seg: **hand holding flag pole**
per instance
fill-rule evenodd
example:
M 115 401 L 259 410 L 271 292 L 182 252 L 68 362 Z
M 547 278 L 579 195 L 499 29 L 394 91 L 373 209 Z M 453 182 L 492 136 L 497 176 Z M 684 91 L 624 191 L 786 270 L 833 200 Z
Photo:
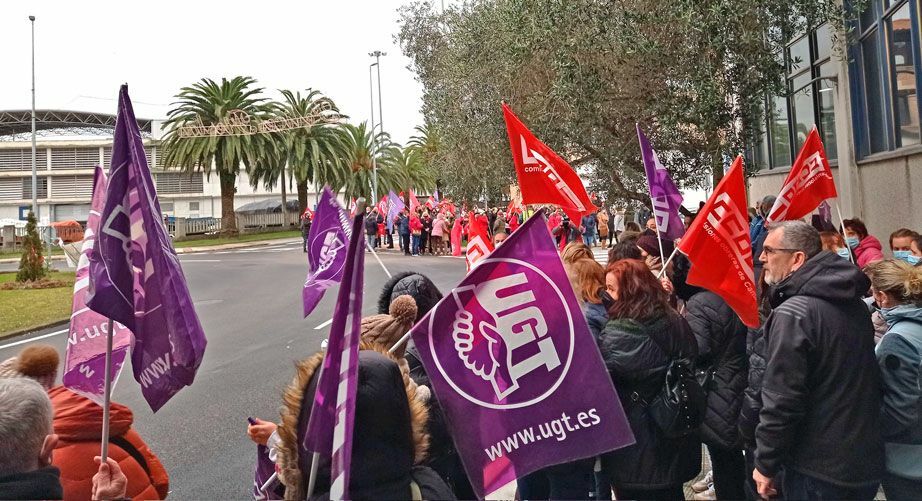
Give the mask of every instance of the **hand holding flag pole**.
M 100 455 L 102 463 L 107 463 L 108 453 L 110 422 L 110 408 L 112 371 L 113 330 L 113 322 L 111 318 L 107 322 L 106 339 L 105 366 L 104 373 L 104 394 L 103 415 L 101 445 L 101 453 Z

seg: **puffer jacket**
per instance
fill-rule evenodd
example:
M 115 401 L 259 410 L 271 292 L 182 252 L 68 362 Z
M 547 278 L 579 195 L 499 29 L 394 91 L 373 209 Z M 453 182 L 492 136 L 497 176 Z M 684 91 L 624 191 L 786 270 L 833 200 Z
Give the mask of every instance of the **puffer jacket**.
M 700 430 L 702 441 L 709 445 L 727 449 L 740 449 L 742 444 L 739 438 L 738 423 L 743 397 L 743 392 L 747 385 L 748 363 L 746 356 L 746 328 L 737 315 L 721 297 L 709 291 L 695 293 L 686 303 L 686 319 L 697 341 L 698 355 L 696 365 L 699 370 L 714 371 L 707 389 L 707 408 Z
M 601 333 L 609 319 L 608 314 L 604 306 L 605 305 L 587 302 L 583 302 L 581 306 L 582 311 L 589 327 L 590 332 L 595 340 L 598 341 Z
M 768 291 L 773 310 L 765 324 L 767 364 L 762 382 L 762 407 L 756 432 L 755 466 L 764 476 L 773 477 L 784 467 L 835 485 L 850 487 L 866 487 L 879 482 L 883 472 L 883 449 L 880 433 L 880 377 L 874 352 L 873 329 L 869 313 L 861 298 L 870 285 L 869 279 L 856 267 L 835 254 L 824 251 L 811 258 L 799 269 Z
M 862 239 L 854 250 L 854 254 L 857 266 L 861 268 L 873 262 L 883 260 L 882 246 L 879 240 L 875 237 L 871 235 L 868 235 Z
M 377 215 L 373 213 L 368 213 L 365 217 L 363 224 L 366 235 L 375 235 L 377 231 Z
M 355 408 L 355 420 L 349 488 L 350 500 L 411 499 L 416 488 L 424 499 L 454 499 L 452 492 L 433 470 L 418 465 L 425 458 L 428 442 L 425 426 L 427 415 L 426 407 L 416 396 L 417 387 L 410 382 L 409 375 L 401 369 L 397 361 L 384 354 L 369 350 L 361 350 L 358 359 L 358 377 Z M 302 446 L 307 429 L 314 395 L 319 378 L 314 377 L 323 359 L 323 353 L 318 353 L 298 363 L 295 377 L 285 391 L 278 434 L 280 439 L 277 464 L 280 478 L 285 487 L 285 499 L 301 500 L 305 498 L 311 466 L 311 453 Z M 330 456 L 320 455 L 315 491 L 311 499 L 329 499 L 330 479 Z
M 655 489 L 672 487 L 694 478 L 700 472 L 701 460 L 700 440 L 693 435 L 676 440 L 664 438 L 648 414 L 646 407 L 639 399 L 649 401 L 661 391 L 670 361 L 676 358 L 688 358 L 693 360 L 698 356 L 695 339 L 686 321 L 677 313 L 670 309 L 645 322 L 623 319 L 610 319 L 598 340 L 601 354 L 616 388 L 636 440 L 636 444 L 602 455 L 603 468 L 615 486 L 627 489 Z M 668 353 L 661 349 L 653 337 L 668 348 Z
M 885 458 L 887 471 L 900 477 L 917 480 L 922 478 L 922 390 L 919 385 L 922 380 L 922 314 L 922 308 L 908 303 L 881 311 L 890 328 L 876 348 L 876 355 L 881 373 L 882 389 L 881 429 L 885 443 Z
M 48 391 L 54 410 L 53 428 L 60 440 L 53 454 L 53 464 L 61 470 L 60 480 L 64 490 L 64 499 L 91 499 L 92 479 L 99 467 L 92 459 L 100 453 L 100 438 L 102 431 L 102 407 L 83 396 L 78 395 L 60 385 Z M 125 496 L 134 499 L 165 499 L 169 490 L 169 480 L 165 468 L 137 433 L 132 429 L 133 417 L 132 411 L 124 405 L 112 402 L 110 409 L 110 436 L 109 457 L 116 461 L 128 480 Z

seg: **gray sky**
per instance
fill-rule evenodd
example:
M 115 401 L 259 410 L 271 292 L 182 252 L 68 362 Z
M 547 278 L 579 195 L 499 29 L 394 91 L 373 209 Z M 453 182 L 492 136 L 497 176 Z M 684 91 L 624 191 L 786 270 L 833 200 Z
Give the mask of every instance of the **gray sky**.
M 422 90 L 392 37 L 398 30 L 396 8 L 410 0 L 359 0 L 226 2 L 189 0 L 159 0 L 155 2 L 111 1 L 80 2 L 3 0 L 0 4 L 0 45 L 4 48 L 2 77 L 0 81 L 0 110 L 31 108 L 30 41 L 29 15 L 36 15 L 36 107 L 115 113 L 118 86 L 127 81 L 137 117 L 163 118 L 179 88 L 203 77 L 215 78 L 250 75 L 275 98 L 275 89 L 317 88 L 333 99 L 355 124 L 370 118 L 368 65 L 372 60 L 367 53 L 376 49 L 387 52 L 381 67 L 384 124 L 396 141 L 404 143 L 423 120 L 419 112 Z

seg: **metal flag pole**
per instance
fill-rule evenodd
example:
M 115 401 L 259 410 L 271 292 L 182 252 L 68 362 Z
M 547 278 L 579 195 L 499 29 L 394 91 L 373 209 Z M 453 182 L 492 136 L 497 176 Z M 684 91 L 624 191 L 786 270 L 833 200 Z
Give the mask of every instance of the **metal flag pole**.
M 669 257 L 663 264 L 661 271 L 658 273 L 657 278 L 658 280 L 662 278 L 664 275 L 666 271 L 667 266 L 673 259 L 676 255 L 679 250 L 677 245 L 676 247 Z
M 392 275 L 386 267 L 372 246 L 368 243 L 367 239 L 363 238 L 366 248 L 371 252 L 373 256 L 381 267 L 385 274 L 389 279 L 392 278 Z M 355 211 L 356 215 L 362 214 L 364 213 L 367 202 L 364 197 L 361 197 L 355 201 Z
M 393 353 L 408 340 L 411 334 L 409 331 L 403 335 L 388 351 L 389 355 Z
M 103 463 L 107 462 L 108 454 L 110 417 L 111 379 L 112 381 L 111 360 L 113 345 L 113 320 L 110 318 L 107 325 L 106 340 L 105 366 L 104 373 L 104 395 L 103 416 L 101 446 L 101 460 Z
M 840 221 L 841 229 L 842 229 L 843 237 L 844 238 L 845 227 L 844 222 L 840 208 L 839 202 L 837 197 L 835 203 L 837 214 Z M 849 248 L 849 259 L 854 265 L 855 263 L 852 249 Z

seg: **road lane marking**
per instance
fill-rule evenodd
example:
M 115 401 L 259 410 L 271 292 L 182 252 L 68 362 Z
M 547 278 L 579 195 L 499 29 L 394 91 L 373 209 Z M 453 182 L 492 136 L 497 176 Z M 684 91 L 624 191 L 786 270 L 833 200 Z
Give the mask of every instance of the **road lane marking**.
M 333 319 L 332 318 L 320 324 L 313 329 L 315 330 L 319 330 L 324 328 L 328 326 L 332 323 Z
M 221 262 L 221 260 L 217 259 L 183 259 L 182 261 L 183 263 L 196 262 Z
M 39 340 L 58 335 L 69 332 L 69 328 L 54 332 L 32 338 L 26 339 L 0 346 L 0 350 Z

